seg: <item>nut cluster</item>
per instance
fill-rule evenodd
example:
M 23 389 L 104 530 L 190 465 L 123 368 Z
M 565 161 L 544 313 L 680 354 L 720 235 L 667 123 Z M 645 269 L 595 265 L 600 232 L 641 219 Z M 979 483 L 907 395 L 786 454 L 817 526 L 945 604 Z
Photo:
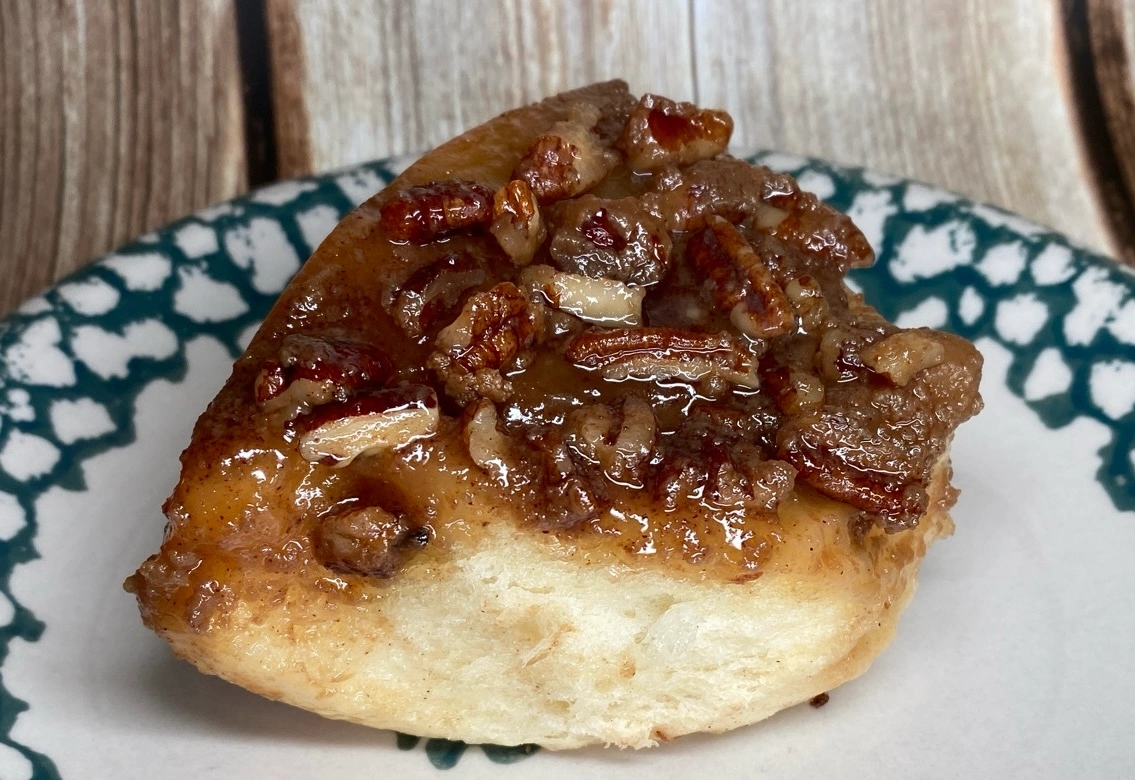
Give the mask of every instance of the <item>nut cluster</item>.
M 746 517 L 776 518 L 778 504 L 800 483 L 856 508 L 888 531 L 911 526 L 925 512 L 927 478 L 954 426 L 976 411 L 979 358 L 959 341 L 932 331 L 901 331 L 883 321 L 843 287 L 843 274 L 873 261 L 872 249 L 851 220 L 800 189 L 792 178 L 727 156 L 732 120 L 726 114 L 648 94 L 637 102 L 603 109 L 575 104 L 529 146 L 500 188 L 455 178 L 392 190 L 379 196 L 381 235 L 413 249 L 406 275 L 382 292 L 386 314 L 420 357 L 416 383 L 395 380 L 390 359 L 379 349 L 336 332 L 289 335 L 262 371 L 255 392 L 265 411 L 288 419 L 304 459 L 336 467 L 436 435 L 448 417 L 474 467 L 525 501 L 537 524 L 547 529 L 599 528 L 633 491 L 654 501 L 662 519 L 633 543 L 637 552 L 653 550 L 656 531 L 680 538 L 683 554 L 693 562 L 707 555 L 706 534 L 733 517 L 728 545 L 757 548 L 766 543 L 743 528 Z M 372 505 L 322 523 L 317 547 L 331 568 L 387 576 L 403 552 L 430 539 L 399 513 Z M 685 507 L 711 517 L 699 529 L 682 526 Z

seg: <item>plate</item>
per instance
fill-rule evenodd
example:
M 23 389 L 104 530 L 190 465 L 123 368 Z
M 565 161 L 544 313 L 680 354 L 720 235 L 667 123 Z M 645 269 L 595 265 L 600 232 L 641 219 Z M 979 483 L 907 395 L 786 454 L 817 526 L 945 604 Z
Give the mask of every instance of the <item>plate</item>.
M 161 542 L 161 503 L 174 485 L 193 421 L 227 377 L 231 363 L 292 274 L 347 210 L 382 187 L 403 167 L 398 161 L 377 162 L 336 174 L 281 183 L 182 220 L 127 245 L 26 303 L 0 327 L 0 778 L 22 778 L 421 777 L 451 766 L 453 777 L 614 777 L 646 774 L 794 777 L 1122 776 L 1134 761 L 1135 620 L 1135 278 L 1115 265 L 1015 216 L 927 186 L 810 160 L 765 152 L 753 159 L 796 175 L 804 186 L 852 215 L 879 253 L 878 264 L 852 277 L 871 302 L 900 325 L 937 325 L 974 339 L 986 357 L 985 413 L 962 427 L 954 444 L 958 533 L 935 547 L 924 565 L 920 592 L 900 624 L 897 640 L 866 675 L 832 692 L 824 708 L 796 707 L 757 725 L 723 735 L 686 737 L 649 751 L 587 750 L 553 753 L 429 742 L 318 718 L 195 672 L 143 626 L 121 581 Z

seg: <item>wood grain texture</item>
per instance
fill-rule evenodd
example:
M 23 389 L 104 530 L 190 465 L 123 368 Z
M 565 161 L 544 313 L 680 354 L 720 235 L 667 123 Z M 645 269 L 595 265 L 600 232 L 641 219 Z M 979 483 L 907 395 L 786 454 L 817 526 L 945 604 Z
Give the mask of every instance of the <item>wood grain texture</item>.
M 184 3 L 119 0 L 72 0 L 68 2 L 5 0 L 0 3 L 0 280 L 0 314 L 96 255 L 191 210 L 237 194 L 245 187 L 245 161 L 237 45 L 231 0 L 196 0 Z
M 1119 238 L 1118 255 L 1127 263 L 1135 266 L 1135 4 L 1128 0 L 1086 0 L 1087 22 L 1096 85 L 1104 118 L 1106 141 L 1112 153 L 1102 165 L 1116 165 L 1117 171 L 1096 171 L 1104 189 L 1105 205 L 1110 209 L 1111 229 Z
M 689 5 L 687 0 L 659 2 L 648 0 L 558 2 L 554 0 L 422 0 L 413 3 L 396 0 L 268 0 L 269 37 L 273 51 L 278 141 L 282 176 L 325 170 L 373 158 L 427 149 L 507 109 L 573 87 L 613 77 L 625 77 L 634 89 L 658 91 L 691 100 L 694 95 Z
M 848 0 L 840 3 L 785 3 L 772 0 L 740 4 L 717 0 L 696 0 L 695 41 L 701 102 L 726 106 L 737 119 L 739 142 L 823 157 L 936 184 L 1009 209 L 1061 231 L 1090 247 L 1113 251 L 1084 171 L 1075 117 L 1063 84 L 1065 63 L 1057 44 L 1063 34 L 1057 4 L 1041 0 L 969 0 L 965 2 Z
M 276 106 L 283 175 L 324 170 L 375 157 L 425 149 L 506 108 L 594 79 L 623 76 L 636 88 L 729 108 L 738 121 L 734 147 L 761 147 L 819 156 L 933 183 L 1009 209 L 1064 232 L 1093 249 L 1116 252 L 1086 172 L 1064 70 L 1061 19 L 1056 0 L 966 0 L 963 4 L 913 0 L 788 3 L 775 0 L 643 0 L 567 3 L 544 0 L 445 2 L 269 0 L 273 50 L 281 51 Z

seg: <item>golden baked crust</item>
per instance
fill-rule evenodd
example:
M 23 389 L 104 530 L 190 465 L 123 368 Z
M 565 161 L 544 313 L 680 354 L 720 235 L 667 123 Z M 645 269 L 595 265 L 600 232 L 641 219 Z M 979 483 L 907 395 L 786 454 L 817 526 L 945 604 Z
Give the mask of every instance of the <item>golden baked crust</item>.
M 178 486 L 165 507 L 169 523 L 163 547 L 128 580 L 146 623 L 196 666 L 259 693 L 335 718 L 449 739 L 566 748 L 598 743 L 638 748 L 694 731 L 722 731 L 761 719 L 859 675 L 889 641 L 929 544 L 952 531 L 947 445 L 953 426 L 978 410 L 976 351 L 953 336 L 894 329 L 842 287 L 842 272 L 871 260 L 870 249 L 852 224 L 782 178 L 721 157 L 731 124 L 726 116 L 648 96 L 637 103 L 613 81 L 510 112 L 438 148 L 344 220 L 290 284 L 194 431 Z M 698 296 L 721 310 L 721 327 L 665 320 L 676 306 L 658 290 L 687 306 Z M 726 207 L 702 197 L 706 186 L 730 187 L 738 174 L 755 189 Z M 659 284 L 677 273 L 673 254 L 713 284 Z M 581 235 L 596 246 L 625 252 L 577 253 Z M 459 280 L 452 294 L 431 288 L 441 278 Z

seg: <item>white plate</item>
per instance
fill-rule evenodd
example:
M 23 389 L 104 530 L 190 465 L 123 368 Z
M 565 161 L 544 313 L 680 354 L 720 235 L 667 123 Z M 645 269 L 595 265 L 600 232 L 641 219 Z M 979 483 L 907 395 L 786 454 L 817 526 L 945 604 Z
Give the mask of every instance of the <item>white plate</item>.
M 468 748 L 450 777 L 760 776 L 767 777 L 1121 777 L 1135 765 L 1135 566 L 1135 282 L 1126 272 L 1021 219 L 932 188 L 813 161 L 768 154 L 759 157 L 852 214 L 880 253 L 878 265 L 853 277 L 874 304 L 901 323 L 938 325 L 974 338 L 986 356 L 985 413 L 963 426 L 955 441 L 958 534 L 935 547 L 925 563 L 920 592 L 901 623 L 895 643 L 865 676 L 834 691 L 823 709 L 802 706 L 728 735 L 684 738 L 650 751 L 539 752 L 506 769 L 496 751 Z M 0 327 L 0 763 L 0 778 L 356 778 L 433 776 L 462 750 L 441 742 L 402 751 L 392 734 L 321 719 L 196 673 L 143 626 L 121 582 L 160 541 L 163 523 L 159 507 L 177 479 L 178 457 L 195 419 L 227 376 L 232 359 L 299 264 L 346 210 L 384 185 L 397 165 L 379 162 L 346 173 L 280 184 L 143 237 L 27 303 Z

